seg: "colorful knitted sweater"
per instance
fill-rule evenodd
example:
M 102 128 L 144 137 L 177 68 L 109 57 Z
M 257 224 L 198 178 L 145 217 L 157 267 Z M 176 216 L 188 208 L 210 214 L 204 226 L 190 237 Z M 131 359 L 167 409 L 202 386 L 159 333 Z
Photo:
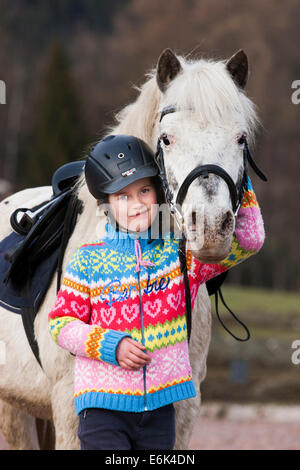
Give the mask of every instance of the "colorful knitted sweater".
M 151 240 L 150 229 L 148 239 L 117 230 L 110 224 L 106 224 L 106 236 L 92 243 L 81 245 L 68 263 L 56 301 L 49 315 L 49 331 L 57 344 L 75 355 L 75 408 L 77 413 L 86 408 L 95 407 L 134 412 L 156 409 L 170 403 L 196 396 L 189 359 L 187 336 L 184 281 L 181 273 L 178 252 L 179 239 L 171 232 L 158 239 Z M 261 213 L 249 178 L 249 186 L 244 195 L 237 219 L 230 252 L 227 258 L 216 264 L 202 264 L 187 251 L 187 262 L 191 294 L 192 308 L 200 285 L 258 252 L 263 245 L 265 234 Z M 138 370 L 130 371 L 119 366 L 116 357 L 116 349 L 121 339 L 127 335 L 144 344 L 152 362 Z

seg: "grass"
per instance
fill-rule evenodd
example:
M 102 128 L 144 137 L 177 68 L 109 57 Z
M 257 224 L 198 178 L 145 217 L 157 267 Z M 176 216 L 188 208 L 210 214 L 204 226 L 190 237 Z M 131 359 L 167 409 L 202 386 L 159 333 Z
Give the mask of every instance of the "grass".
M 296 292 L 278 291 L 254 287 L 244 287 L 228 285 L 223 285 L 222 290 L 223 296 L 225 301 L 231 310 L 241 313 L 252 311 L 268 313 L 279 315 L 283 315 L 288 313 L 299 314 L 300 316 L 300 294 Z M 220 310 L 224 307 L 221 301 L 219 302 Z M 212 296 L 212 306 L 214 306 L 214 296 Z
M 250 341 L 246 343 L 239 343 L 229 336 L 222 327 L 216 318 L 214 296 L 211 297 L 213 322 L 212 335 L 207 364 L 207 376 L 202 386 L 203 398 L 208 401 L 249 402 L 257 402 L 300 403 L 300 390 L 299 377 L 300 365 L 293 365 L 291 360 L 292 350 L 291 346 L 293 341 L 300 338 L 300 294 L 296 292 L 278 291 L 253 287 L 243 287 L 231 285 L 225 283 L 221 290 L 228 306 L 249 328 L 251 335 Z M 233 361 L 237 359 L 246 359 L 249 369 L 247 379 L 244 384 L 235 383 L 232 378 L 231 366 Z M 219 299 L 219 313 L 226 325 L 237 335 L 244 337 L 245 333 L 235 321 Z

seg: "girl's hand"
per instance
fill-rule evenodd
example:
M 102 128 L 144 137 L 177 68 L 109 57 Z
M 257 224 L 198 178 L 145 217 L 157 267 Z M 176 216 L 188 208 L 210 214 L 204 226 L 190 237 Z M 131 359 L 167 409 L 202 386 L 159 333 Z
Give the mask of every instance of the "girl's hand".
M 129 370 L 138 370 L 151 361 L 151 359 L 149 355 L 143 352 L 146 348 L 141 344 L 131 338 L 125 337 L 119 342 L 116 353 L 116 357 L 119 364 L 122 368 Z

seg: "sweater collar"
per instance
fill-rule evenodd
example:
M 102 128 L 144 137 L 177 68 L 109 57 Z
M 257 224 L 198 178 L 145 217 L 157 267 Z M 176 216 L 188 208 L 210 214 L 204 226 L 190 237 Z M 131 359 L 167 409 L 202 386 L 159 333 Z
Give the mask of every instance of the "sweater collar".
M 135 249 L 135 240 L 138 239 L 142 252 L 146 249 L 151 247 L 155 244 L 162 242 L 162 237 L 155 236 L 152 240 L 151 235 L 154 236 L 151 232 L 151 225 L 147 230 L 143 232 L 129 232 L 121 230 L 115 227 L 115 225 L 109 222 L 105 224 L 105 229 L 106 235 L 104 241 L 111 246 L 119 249 L 130 250 L 130 251 Z

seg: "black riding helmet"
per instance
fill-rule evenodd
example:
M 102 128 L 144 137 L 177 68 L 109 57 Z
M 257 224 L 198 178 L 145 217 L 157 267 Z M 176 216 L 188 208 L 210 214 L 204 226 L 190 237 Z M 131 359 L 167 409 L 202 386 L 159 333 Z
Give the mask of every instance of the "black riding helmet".
M 154 159 L 154 154 L 148 145 L 143 141 L 137 137 L 126 135 L 109 135 L 99 142 L 88 155 L 85 165 L 85 177 L 88 188 L 91 194 L 97 199 L 101 199 L 104 194 L 114 194 L 133 182 L 145 177 L 152 177 L 159 174 L 159 169 Z

